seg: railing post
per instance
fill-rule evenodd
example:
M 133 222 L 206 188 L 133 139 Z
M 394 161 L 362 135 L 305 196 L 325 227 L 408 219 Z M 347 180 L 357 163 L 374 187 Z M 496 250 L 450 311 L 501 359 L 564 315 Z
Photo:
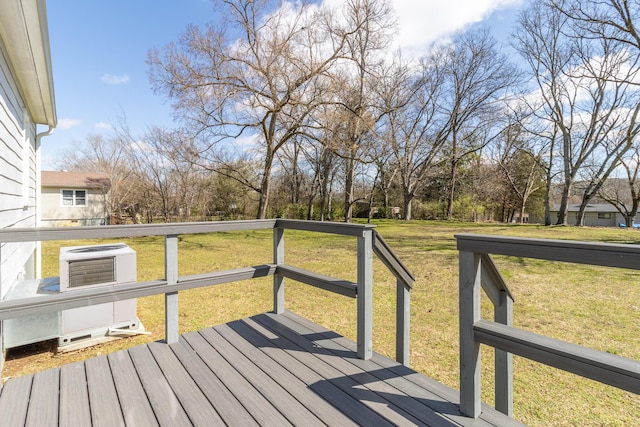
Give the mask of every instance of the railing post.
M 396 296 L 396 361 L 408 367 L 410 364 L 410 288 L 402 280 L 397 280 L 396 289 L 397 289 Z
M 481 371 L 480 344 L 475 341 L 473 326 L 481 318 L 480 307 L 481 273 L 480 256 L 476 253 L 465 251 L 459 251 L 459 317 L 460 339 L 460 409 L 463 414 L 475 418 L 479 417 L 481 410 Z
M 513 414 L 513 357 L 511 353 L 496 348 L 495 353 L 495 409 L 511 417 Z M 494 306 L 494 318 L 496 322 L 509 326 L 513 326 L 513 301 L 509 294 L 504 291 L 500 291 L 499 296 L 499 303 Z
M 165 341 L 169 344 L 178 342 L 179 338 L 179 325 L 178 302 L 178 292 L 165 293 Z M 168 285 L 177 284 L 178 276 L 178 235 L 165 235 L 165 279 Z
M 366 360 L 371 358 L 373 345 L 372 342 L 372 315 L 373 305 L 372 296 L 373 246 L 373 238 L 371 229 L 364 229 L 362 235 L 358 236 L 357 251 L 357 356 L 362 359 Z
M 284 288 L 284 276 L 279 274 L 274 274 L 273 279 L 273 309 L 274 313 L 279 314 L 283 313 L 285 309 Z M 284 263 L 284 258 L 285 254 L 284 249 L 284 229 L 276 227 L 273 230 L 273 250 L 274 264 L 278 265 Z

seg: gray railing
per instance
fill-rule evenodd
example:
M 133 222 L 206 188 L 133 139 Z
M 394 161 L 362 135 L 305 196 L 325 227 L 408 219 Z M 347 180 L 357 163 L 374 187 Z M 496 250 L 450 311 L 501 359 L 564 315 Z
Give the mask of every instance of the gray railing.
M 631 245 L 579 242 L 479 235 L 456 235 L 459 253 L 460 349 L 460 408 L 463 413 L 472 417 L 478 417 L 481 410 L 481 386 L 480 343 L 496 348 L 496 408 L 511 417 L 513 406 L 513 375 L 511 354 L 515 354 L 532 360 L 635 393 L 640 393 L 640 361 L 629 359 L 518 329 L 512 326 L 512 310 L 513 298 L 489 254 L 513 256 L 565 262 L 640 270 L 640 247 Z M 494 305 L 494 322 L 481 319 L 480 294 L 482 288 Z
M 165 294 L 165 340 L 170 343 L 178 341 L 178 291 L 268 276 L 274 276 L 274 312 L 282 313 L 285 307 L 284 279 L 287 278 L 357 299 L 357 353 L 360 358 L 367 359 L 372 356 L 372 313 L 373 253 L 377 254 L 397 279 L 399 297 L 397 303 L 397 360 L 405 365 L 409 364 L 409 293 L 413 280 L 413 276 L 370 225 L 288 220 L 279 219 L 240 221 L 112 226 L 0 230 L 0 245 L 9 242 L 32 242 L 61 240 L 108 239 L 147 236 L 165 236 L 165 275 L 163 279 L 79 290 L 51 295 L 5 301 L 0 302 L 0 321 L 13 318 L 160 294 Z M 262 265 L 184 276 L 178 275 L 178 235 L 250 230 L 273 229 L 273 261 Z M 311 272 L 285 263 L 284 230 L 297 230 L 353 236 L 357 238 L 357 279 L 356 283 Z

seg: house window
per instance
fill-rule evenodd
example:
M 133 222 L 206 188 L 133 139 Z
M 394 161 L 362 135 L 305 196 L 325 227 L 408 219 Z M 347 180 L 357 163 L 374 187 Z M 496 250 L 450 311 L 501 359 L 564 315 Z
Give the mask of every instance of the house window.
M 62 190 L 62 206 L 86 206 L 86 190 Z
M 598 212 L 598 219 L 611 219 L 611 213 Z

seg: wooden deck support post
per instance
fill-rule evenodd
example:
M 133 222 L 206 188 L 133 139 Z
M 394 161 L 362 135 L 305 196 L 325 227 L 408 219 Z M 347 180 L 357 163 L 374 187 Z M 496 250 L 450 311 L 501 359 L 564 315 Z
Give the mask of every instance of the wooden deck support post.
M 274 274 L 273 279 L 273 311 L 277 314 L 282 314 L 285 309 L 284 286 L 284 276 L 280 274 Z M 274 264 L 279 265 L 284 263 L 284 258 L 285 254 L 284 249 L 284 229 L 282 228 L 274 227 L 273 232 L 273 260 Z
M 165 294 L 165 341 L 169 344 L 178 342 L 179 338 L 179 324 L 178 301 L 178 292 L 169 292 Z M 178 235 L 165 235 L 165 279 L 168 285 L 172 285 L 178 282 Z
M 476 253 L 465 251 L 459 251 L 459 317 L 460 339 L 460 409 L 463 414 L 475 418 L 479 417 L 481 410 L 481 371 L 480 344 L 474 340 L 474 323 L 480 320 L 481 271 L 480 256 Z
M 410 366 L 410 288 L 402 280 L 397 280 L 396 289 L 396 361 L 408 367 Z
M 357 346 L 357 355 L 360 359 L 369 360 L 372 356 L 372 328 L 372 314 L 373 308 L 372 293 L 373 255 L 373 233 L 371 229 L 365 229 L 357 239 Z
M 513 414 L 513 356 L 511 353 L 495 348 L 495 408 L 499 411 L 511 417 Z M 500 291 L 499 296 L 499 304 L 494 305 L 494 316 L 495 322 L 508 326 L 513 326 L 513 300 L 508 293 L 504 291 Z

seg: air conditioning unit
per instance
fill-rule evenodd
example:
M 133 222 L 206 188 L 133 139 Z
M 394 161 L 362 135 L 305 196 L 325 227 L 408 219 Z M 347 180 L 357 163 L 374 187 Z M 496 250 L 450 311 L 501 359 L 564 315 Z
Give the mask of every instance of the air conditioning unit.
M 136 282 L 136 252 L 124 243 L 69 247 L 60 248 L 59 266 L 60 280 L 60 292 L 75 292 L 89 288 L 127 284 L 132 284 Z M 132 299 L 61 311 L 59 347 L 64 350 L 66 346 L 75 346 L 88 340 L 101 338 L 109 335 L 109 330 L 137 330 L 142 328 L 136 314 L 136 299 Z

